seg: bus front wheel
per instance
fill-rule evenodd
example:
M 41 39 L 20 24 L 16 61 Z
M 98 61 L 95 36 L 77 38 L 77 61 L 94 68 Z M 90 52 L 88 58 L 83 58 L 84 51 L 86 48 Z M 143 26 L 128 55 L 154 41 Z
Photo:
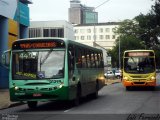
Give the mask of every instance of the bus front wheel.
M 33 109 L 37 107 L 37 103 L 39 102 L 35 101 L 28 101 L 27 103 L 29 108 Z
M 126 90 L 128 91 L 132 88 L 130 86 L 126 86 Z

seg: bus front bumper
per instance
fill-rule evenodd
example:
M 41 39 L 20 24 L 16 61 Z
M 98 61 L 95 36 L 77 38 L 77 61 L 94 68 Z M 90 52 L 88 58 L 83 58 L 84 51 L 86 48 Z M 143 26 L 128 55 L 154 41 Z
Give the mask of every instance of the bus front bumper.
M 123 80 L 123 85 L 126 86 L 156 86 L 156 81 L 139 81 L 141 80 L 137 81 L 127 81 Z
M 20 91 L 15 91 L 14 88 L 11 88 L 10 91 L 10 100 L 14 102 L 19 101 L 45 101 L 60 100 L 64 100 L 68 99 L 68 87 L 62 87 L 61 89 L 53 90 L 47 91 L 49 90 L 44 91 L 46 90 L 40 91 L 42 90 L 37 91 L 39 90 L 22 91 L 18 90 Z

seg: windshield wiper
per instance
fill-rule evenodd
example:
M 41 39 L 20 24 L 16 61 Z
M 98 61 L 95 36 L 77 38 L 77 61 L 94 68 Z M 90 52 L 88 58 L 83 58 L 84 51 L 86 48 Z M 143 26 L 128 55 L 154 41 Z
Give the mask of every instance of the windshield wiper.
M 50 52 L 49 50 L 46 56 L 45 56 L 43 60 L 42 59 L 42 54 L 40 57 L 40 70 L 41 72 L 41 67 L 50 55 L 52 53 L 52 49 L 50 49 Z M 39 57 L 39 53 L 38 51 L 38 55 Z
M 50 55 L 52 52 L 52 50 L 50 50 L 47 54 L 41 62 L 41 60 L 42 56 L 40 59 L 40 65 L 44 64 L 44 63 Z

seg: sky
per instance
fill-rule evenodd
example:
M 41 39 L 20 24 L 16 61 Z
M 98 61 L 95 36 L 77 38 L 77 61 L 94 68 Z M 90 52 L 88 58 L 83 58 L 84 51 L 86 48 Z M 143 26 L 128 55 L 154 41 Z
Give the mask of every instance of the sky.
M 146 14 L 151 10 L 151 5 L 154 5 L 154 1 L 156 0 L 151 1 L 153 0 L 80 0 L 82 5 L 85 5 L 89 7 L 98 7 L 94 10 L 97 12 L 98 12 L 98 21 L 101 22 L 115 22 L 122 21 L 125 19 L 133 19 L 133 18 L 141 13 Z M 30 11 L 30 20 L 33 21 L 37 21 L 64 20 L 68 21 L 68 9 L 70 6 L 70 0 L 32 0 L 33 4 L 29 5 Z M 104 4 L 105 1 L 109 1 L 105 3 Z

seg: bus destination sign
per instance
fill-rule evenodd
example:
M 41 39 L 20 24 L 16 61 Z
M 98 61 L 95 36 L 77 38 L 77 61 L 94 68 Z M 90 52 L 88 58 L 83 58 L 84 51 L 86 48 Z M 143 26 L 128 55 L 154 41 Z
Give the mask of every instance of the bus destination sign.
M 38 43 L 21 43 L 20 46 L 21 49 L 31 49 L 34 48 L 32 49 L 39 48 L 54 48 L 58 45 L 54 42 L 40 42 Z
M 16 48 L 16 50 L 21 49 L 37 49 L 52 48 L 64 48 L 65 46 L 64 42 L 62 41 L 55 40 L 53 41 L 49 40 L 35 41 L 37 40 L 34 41 L 30 40 L 32 41 L 27 40 L 29 41 L 18 41 L 14 42 L 12 47 L 15 51 Z
M 129 51 L 128 56 L 132 57 L 133 55 L 133 57 L 138 56 L 149 56 L 151 54 L 148 52 L 130 52 Z

